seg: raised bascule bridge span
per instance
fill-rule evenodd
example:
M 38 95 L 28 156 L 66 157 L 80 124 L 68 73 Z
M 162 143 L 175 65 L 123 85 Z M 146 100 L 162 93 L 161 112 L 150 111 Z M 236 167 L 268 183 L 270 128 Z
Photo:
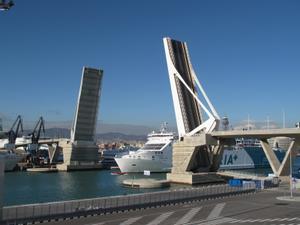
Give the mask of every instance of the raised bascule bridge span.
M 236 138 L 254 138 L 259 140 L 268 160 L 273 172 L 277 176 L 286 176 L 289 174 L 290 156 L 295 157 L 300 144 L 300 129 L 295 128 L 279 129 L 257 130 L 246 130 L 218 131 L 220 120 L 219 116 L 213 105 L 204 90 L 193 69 L 188 52 L 187 43 L 169 38 L 163 38 L 171 90 L 178 131 L 179 139 L 173 146 L 173 165 L 171 173 L 167 173 L 167 178 L 172 182 L 195 184 L 200 183 L 212 182 L 220 180 L 216 173 L 220 164 L 224 148 L 224 146 L 229 146 L 234 144 Z M 288 137 L 293 139 L 282 162 L 279 161 L 267 140 L 274 137 Z

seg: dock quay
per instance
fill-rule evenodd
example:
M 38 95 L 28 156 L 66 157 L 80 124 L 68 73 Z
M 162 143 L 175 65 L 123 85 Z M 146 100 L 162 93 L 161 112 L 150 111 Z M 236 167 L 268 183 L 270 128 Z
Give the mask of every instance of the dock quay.
M 146 179 L 128 179 L 123 181 L 123 185 L 128 187 L 137 188 L 157 188 L 168 187 L 170 186 L 170 182 L 168 180 L 164 180 Z
M 29 168 L 28 167 L 27 172 L 34 172 L 47 173 L 54 172 L 58 172 L 58 169 L 56 168 L 43 167 L 39 168 Z
M 265 176 L 260 174 L 255 175 L 244 173 L 243 173 L 240 171 L 221 171 L 216 173 L 218 174 L 218 175 L 224 178 L 231 179 L 229 178 L 243 179 L 250 180 L 261 179 L 265 179 L 269 178 Z
M 159 206 L 168 205 L 201 200 L 212 199 L 236 195 L 252 193 L 256 192 L 255 186 L 249 184 L 249 185 L 241 187 L 232 187 L 228 185 L 215 185 L 192 188 L 184 188 L 173 190 L 139 194 L 119 196 L 98 198 L 77 200 L 57 202 L 44 203 L 3 207 L 3 224 L 22 224 L 36 222 L 48 221 L 62 219 L 67 219 L 84 216 L 93 215 L 98 215 L 129 210 L 142 209 Z

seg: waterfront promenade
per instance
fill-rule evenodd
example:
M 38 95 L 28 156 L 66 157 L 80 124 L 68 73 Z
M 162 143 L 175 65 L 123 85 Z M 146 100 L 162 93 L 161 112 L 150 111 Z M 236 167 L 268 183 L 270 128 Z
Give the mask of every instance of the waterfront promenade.
M 3 208 L 3 220 L 9 224 L 22 224 L 36 222 L 42 222 L 61 219 L 65 220 L 82 217 L 128 211 L 129 210 L 135 210 L 181 203 L 191 201 L 210 199 L 235 195 L 252 193 L 256 191 L 254 183 L 245 185 L 241 187 L 232 187 L 226 184 L 205 186 L 196 188 L 185 188 L 174 190 L 155 192 L 142 194 L 119 196 L 106 197 L 102 198 L 86 199 L 68 201 L 23 205 L 11 206 Z
M 205 188 L 181 190 L 173 195 L 174 199 L 165 201 L 169 193 L 164 191 L 162 194 L 156 193 L 153 196 L 141 195 L 137 198 L 133 197 L 130 201 L 129 196 L 125 196 L 127 201 L 108 201 L 106 198 L 107 209 L 99 208 L 93 211 L 90 207 L 88 213 L 79 210 L 77 213 L 55 218 L 45 217 L 31 222 L 27 221 L 7 221 L 2 224 L 31 224 L 36 223 L 48 225 L 61 225 L 66 224 L 83 225 L 115 225 L 119 224 L 124 225 L 162 225 L 201 224 L 205 225 L 224 224 L 270 224 L 277 225 L 290 224 L 288 225 L 300 224 L 300 215 L 299 211 L 300 203 L 300 190 L 294 190 L 294 198 L 290 200 L 289 191 L 289 186 L 285 185 L 275 188 L 264 190 L 251 191 L 251 187 L 247 191 L 227 188 L 223 185 L 215 185 L 216 189 L 211 189 L 211 186 Z M 36 209 L 40 208 L 48 212 L 59 209 L 46 207 L 37 203 Z M 31 213 L 30 207 L 28 208 L 18 213 Z M 220 190 L 227 190 L 231 194 L 220 194 Z M 5 208 L 4 217 L 7 217 L 8 208 Z M 123 202 L 125 207 L 114 207 L 114 205 L 123 205 Z M 97 199 L 93 199 L 93 204 L 98 204 Z M 149 203 L 141 204 L 143 199 Z M 285 200 L 280 200 L 283 196 Z
M 277 225 L 290 224 L 288 225 L 300 224 L 300 215 L 299 211 L 300 205 L 300 201 L 281 201 L 275 198 L 279 196 L 288 195 L 287 190 L 279 189 L 263 190 L 257 193 L 250 193 L 246 195 L 240 195 L 215 199 L 190 202 L 159 207 L 155 207 L 131 211 L 86 217 L 75 218 L 70 220 L 53 221 L 42 223 L 46 225 L 62 225 L 67 223 L 77 225 L 85 224 L 86 225 L 115 225 L 119 224 L 124 225 L 174 225 L 187 224 L 191 225 L 198 224 L 204 225 L 227 224 L 270 224 Z M 294 195 L 300 196 L 299 192 Z

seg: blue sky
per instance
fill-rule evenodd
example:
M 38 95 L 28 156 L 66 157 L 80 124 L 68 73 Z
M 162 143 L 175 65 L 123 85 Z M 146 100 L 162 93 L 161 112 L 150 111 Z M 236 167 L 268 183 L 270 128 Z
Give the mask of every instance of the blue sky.
M 0 63 L 1 86 L 0 91 L 0 115 L 13 119 L 19 114 L 23 115 L 24 120 L 35 121 L 42 114 L 47 121 L 64 121 L 73 119 L 81 75 L 82 67 L 87 66 L 104 69 L 104 74 L 99 119 L 106 123 L 116 123 L 158 126 L 163 120 L 175 125 L 175 119 L 162 40 L 166 36 L 187 42 L 194 69 L 220 115 L 226 115 L 234 122 L 246 119 L 249 113 L 251 119 L 262 121 L 268 117 L 281 124 L 284 109 L 289 126 L 300 119 L 299 90 L 300 78 L 300 1 L 253 0 L 249 1 L 197 0 L 182 1 L 176 0 L 153 0 L 149 1 L 131 0 L 91 0 L 87 1 L 77 0 L 48 1 L 32 0 L 15 0 L 15 6 L 9 11 L 0 13 L 1 34 Z

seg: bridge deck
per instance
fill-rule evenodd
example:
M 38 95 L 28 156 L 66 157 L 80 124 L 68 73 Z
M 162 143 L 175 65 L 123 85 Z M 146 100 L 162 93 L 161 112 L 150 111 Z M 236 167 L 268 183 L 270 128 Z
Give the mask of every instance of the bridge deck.
M 270 129 L 250 130 L 242 130 L 222 131 L 215 131 L 210 134 L 214 137 L 215 137 L 223 139 L 238 138 L 252 138 L 263 139 L 267 139 L 280 136 L 294 138 L 300 139 L 300 129 L 298 128 L 285 128 L 283 129 Z
M 44 144 L 52 144 L 56 143 L 57 144 L 59 143 L 59 139 L 48 139 L 44 140 L 39 140 L 38 143 L 39 145 Z M 15 144 L 15 147 L 24 147 L 32 143 L 23 143 L 21 144 Z

